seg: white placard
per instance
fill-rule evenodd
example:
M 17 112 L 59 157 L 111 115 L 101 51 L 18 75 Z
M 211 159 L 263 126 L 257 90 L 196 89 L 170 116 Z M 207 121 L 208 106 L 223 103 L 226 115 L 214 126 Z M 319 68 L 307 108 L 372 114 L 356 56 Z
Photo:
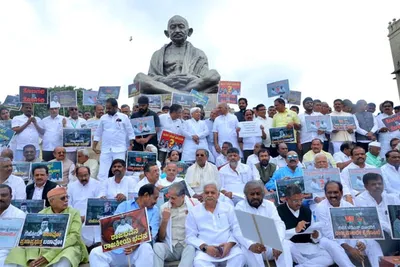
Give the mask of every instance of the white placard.
M 239 133 L 239 137 L 261 137 L 262 134 L 259 122 L 255 121 L 246 121 L 244 122 L 239 122 L 240 131 Z

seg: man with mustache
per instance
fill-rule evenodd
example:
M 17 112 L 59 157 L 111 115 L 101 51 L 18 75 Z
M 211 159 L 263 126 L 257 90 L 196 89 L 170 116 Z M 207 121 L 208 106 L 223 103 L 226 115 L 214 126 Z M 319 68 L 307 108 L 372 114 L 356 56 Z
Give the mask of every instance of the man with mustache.
M 343 200 L 343 188 L 342 184 L 336 181 L 330 181 L 325 184 L 324 190 L 326 198 L 318 204 L 315 212 L 316 220 L 322 223 L 323 227 L 320 229 L 323 237 L 320 242 L 321 246 L 332 253 L 331 256 L 339 266 L 344 266 L 348 267 L 361 266 L 361 264 L 364 260 L 366 254 L 372 266 L 379 266 L 379 259 L 383 254 L 379 244 L 374 240 L 369 239 L 359 240 L 352 239 L 344 240 L 334 240 L 330 215 L 330 208 L 347 207 L 353 207 L 353 205 L 347 201 Z M 356 266 L 351 262 L 350 257 L 356 262 Z M 332 242 L 325 242 L 327 241 L 334 241 Z
M 271 163 L 274 163 L 278 168 L 282 168 L 286 166 L 287 166 L 287 164 L 286 157 L 289 151 L 287 145 L 284 143 L 279 143 L 277 146 L 277 151 L 279 155 L 271 159 Z M 303 167 L 299 160 L 298 165 L 300 168 Z
M 90 171 L 89 167 L 83 166 L 76 168 L 75 172 L 78 179 L 77 181 L 73 182 L 68 185 L 69 206 L 73 207 L 79 211 L 83 223 L 85 220 L 87 205 L 87 200 L 90 198 L 99 198 L 104 195 L 104 189 L 100 182 L 90 177 Z M 91 248 L 95 245 L 99 245 L 100 239 L 100 226 L 90 227 L 83 226 L 81 235 L 84 242 L 87 247 Z
M 13 192 L 14 192 L 12 196 L 14 200 L 15 199 L 26 199 L 25 184 L 22 178 L 18 177 L 19 176 L 12 175 L 13 167 L 11 160 L 7 158 L 0 157 L 0 184 L 5 184 L 11 187 Z
M 55 158 L 49 162 L 55 162 L 57 161 L 62 162 L 62 171 L 63 169 L 62 175 L 62 179 L 58 181 L 55 182 L 60 185 L 65 186 L 70 182 L 72 182 L 76 180 L 75 175 L 74 177 L 75 164 L 68 158 L 67 157 L 67 152 L 65 148 L 63 147 L 56 147 L 53 152 L 54 157 Z
M 245 199 L 239 202 L 234 209 L 246 212 L 266 217 L 274 220 L 280 238 L 282 242 L 283 249 L 283 253 L 274 249 L 269 248 L 267 249 L 264 245 L 254 242 L 243 237 L 238 238 L 247 261 L 247 265 L 250 267 L 264 266 L 263 257 L 262 253 L 266 252 L 269 261 L 270 260 L 274 259 L 278 267 L 292 266 L 292 259 L 290 251 L 290 246 L 289 242 L 285 240 L 285 224 L 281 219 L 274 204 L 267 200 L 264 201 L 265 192 L 263 183 L 260 181 L 248 181 L 244 188 Z
M 32 166 L 32 171 L 33 179 L 34 183 L 30 184 L 26 187 L 26 191 L 27 199 L 39 200 L 41 199 L 45 200 L 45 205 L 46 207 L 50 206 L 47 196 L 47 193 L 54 188 L 56 188 L 58 185 L 54 182 L 48 180 L 49 172 L 48 167 L 45 165 L 37 165 L 33 167 Z
M 400 152 L 397 150 L 391 150 L 386 153 L 385 158 L 386 156 L 386 161 L 387 163 L 383 166 L 381 168 L 382 175 L 384 180 L 385 188 L 388 193 L 395 193 L 399 194 L 400 192 Z
M 196 247 L 196 254 L 193 265 L 195 267 L 212 267 L 219 263 L 226 263 L 226 267 L 242 267 L 245 263 L 245 259 L 239 246 L 235 246 L 238 242 L 237 237 L 241 237 L 241 232 L 232 206 L 226 203 L 218 201 L 219 195 L 220 194 L 216 183 L 209 183 L 204 186 L 203 193 L 204 204 L 195 206 L 188 214 L 185 225 L 186 231 L 186 244 Z
M 159 188 L 160 190 L 163 186 L 162 187 L 159 183 L 159 179 L 160 173 L 159 168 L 156 163 L 147 163 L 144 167 L 144 175 L 145 177 L 136 184 L 133 191 L 135 193 L 139 192 L 140 188 L 145 185 L 148 184 L 152 184 Z
M 125 176 L 126 172 L 126 162 L 121 159 L 115 159 L 111 165 L 111 171 L 114 176 L 106 180 L 103 185 L 105 189 L 102 198 L 111 199 L 116 199 L 120 202 L 128 199 L 129 193 L 134 193 L 133 189 L 136 187 L 136 182 L 133 178 L 129 176 Z
M 384 157 L 386 152 L 390 150 L 390 141 L 394 138 L 400 138 L 400 132 L 399 130 L 391 132 L 389 130 L 385 125 L 382 120 L 393 115 L 393 102 L 387 100 L 382 103 L 382 107 L 383 109 L 382 113 L 377 116 L 378 128 L 379 137 L 378 135 L 379 142 L 381 143 L 381 150 L 380 155 L 382 158 Z
M 253 172 L 254 180 L 261 180 L 265 184 L 270 180 L 277 169 L 277 166 L 273 163 L 269 162 L 270 158 L 270 156 L 268 150 L 266 149 L 261 148 L 258 152 L 258 157 L 259 163 L 254 164 Z
M 103 115 L 100 120 L 100 123 L 94 136 L 92 148 L 95 153 L 100 154 L 100 164 L 98 177 L 99 181 L 105 181 L 108 177 L 109 168 L 113 160 L 118 159 L 125 159 L 127 149 L 128 151 L 127 139 L 132 147 L 135 136 L 130 120 L 126 115 L 118 111 L 118 102 L 113 98 L 106 99 L 106 110 L 107 114 Z M 102 142 L 101 151 L 96 149 L 97 143 L 101 140 Z

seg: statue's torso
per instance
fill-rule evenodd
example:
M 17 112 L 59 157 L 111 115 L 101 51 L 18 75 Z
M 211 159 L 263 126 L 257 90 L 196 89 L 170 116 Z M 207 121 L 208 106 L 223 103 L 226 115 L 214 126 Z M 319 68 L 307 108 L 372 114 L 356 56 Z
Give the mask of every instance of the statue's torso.
M 163 63 L 164 75 L 168 76 L 169 75 L 178 74 L 182 73 L 183 65 L 185 50 L 185 46 L 179 47 L 178 47 L 171 45 L 172 46 L 168 46 L 165 50 L 164 59 Z

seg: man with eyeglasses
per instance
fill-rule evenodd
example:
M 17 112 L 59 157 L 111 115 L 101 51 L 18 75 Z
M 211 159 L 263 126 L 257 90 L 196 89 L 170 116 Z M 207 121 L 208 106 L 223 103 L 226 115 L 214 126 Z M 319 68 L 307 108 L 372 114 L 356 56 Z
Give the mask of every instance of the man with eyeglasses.
M 383 102 L 382 106 L 383 110 L 383 113 L 379 114 L 376 119 L 378 123 L 379 141 L 381 144 L 381 150 L 380 155 L 382 158 L 385 156 L 386 152 L 390 150 L 390 141 L 394 138 L 400 138 L 400 130 L 398 130 L 391 132 L 389 130 L 385 125 L 382 120 L 393 115 L 393 102 L 388 100 Z
M 32 171 L 33 179 L 34 183 L 30 184 L 26 187 L 26 191 L 27 199 L 40 200 L 42 199 L 46 201 L 45 202 L 46 207 L 50 206 L 47 196 L 47 193 L 51 190 L 57 187 L 57 183 L 48 180 L 49 171 L 47 166 L 45 165 L 37 165 L 32 167 Z
M 274 163 L 278 168 L 282 168 L 288 165 L 287 164 L 286 158 L 289 151 L 287 145 L 284 143 L 279 143 L 277 146 L 277 151 L 279 155 L 278 156 L 271 159 L 271 163 Z M 299 168 L 303 167 L 299 160 L 298 166 L 301 167 Z
M 69 107 L 68 109 L 69 117 L 67 118 L 63 118 L 62 122 L 63 124 L 63 128 L 68 129 L 77 129 L 86 128 L 87 126 L 87 122 L 85 119 L 81 118 L 77 115 L 79 115 L 78 107 Z M 81 148 L 79 147 L 67 147 L 66 150 L 67 153 L 66 156 L 69 160 L 70 159 L 75 165 L 77 156 L 76 151 Z
M 299 158 L 297 153 L 294 151 L 290 151 L 289 153 L 288 151 L 286 158 L 287 166 L 280 168 L 276 171 L 275 172 L 272 177 L 265 185 L 266 189 L 269 191 L 276 191 L 276 187 L 275 183 L 277 180 L 294 178 L 303 176 L 303 170 L 302 168 L 298 166 L 299 162 Z
M 75 165 L 71 160 L 66 157 L 67 153 L 65 148 L 63 147 L 56 147 L 54 150 L 54 156 L 56 158 L 48 162 L 55 162 L 57 161 L 62 162 L 63 171 L 62 176 L 62 180 L 56 182 L 60 185 L 65 186 L 70 182 L 72 182 L 76 180 L 75 176 L 74 175 Z

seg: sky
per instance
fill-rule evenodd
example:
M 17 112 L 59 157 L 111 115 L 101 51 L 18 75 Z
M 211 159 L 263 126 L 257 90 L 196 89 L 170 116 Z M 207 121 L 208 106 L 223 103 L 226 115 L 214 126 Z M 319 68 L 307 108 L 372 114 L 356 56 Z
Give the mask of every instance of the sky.
M 3 88 L 0 92 L 0 101 L 4 101 L 6 95 L 18 95 L 19 85 L 48 87 L 67 85 L 96 90 L 101 86 L 122 86 L 119 103 L 132 105 L 134 99 L 128 99 L 127 87 L 138 72 L 147 73 L 152 53 L 169 41 L 164 35 L 168 19 L 177 14 L 186 17 L 194 31 L 189 40 L 195 46 L 203 50 L 208 57 L 210 68 L 216 69 L 224 81 L 242 81 L 241 95 L 248 98 L 250 107 L 262 103 L 269 105 L 273 101 L 267 97 L 266 84 L 289 78 L 290 90 L 302 91 L 302 98 L 309 96 L 326 101 L 331 105 L 334 99 L 339 98 L 353 100 L 364 99 L 370 102 L 380 103 L 388 99 L 400 105 L 397 86 L 392 74 L 394 68 L 387 33 L 388 22 L 395 18 L 400 19 L 400 1 L 343 1 L 283 1 L 256 0 L 250 1 L 234 0 L 204 1 L 158 0 L 143 1 L 127 0 L 64 0 L 40 1 L 7 0 L 0 2 L 0 78 Z

